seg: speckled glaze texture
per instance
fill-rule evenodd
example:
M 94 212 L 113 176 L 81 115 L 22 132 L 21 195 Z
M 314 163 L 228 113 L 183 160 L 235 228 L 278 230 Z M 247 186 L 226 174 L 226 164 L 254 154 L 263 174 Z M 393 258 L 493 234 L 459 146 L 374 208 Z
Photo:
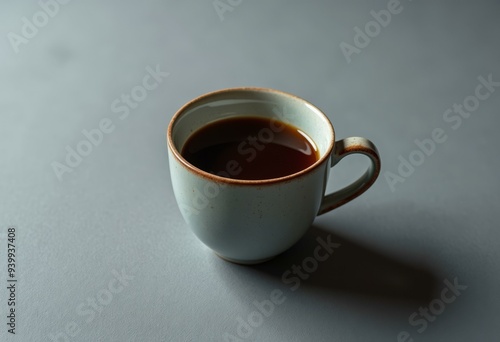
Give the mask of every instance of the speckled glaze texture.
M 380 173 L 380 159 L 376 148 L 369 140 L 357 137 L 344 139 L 336 142 L 333 128 L 326 115 L 310 103 L 293 95 L 270 89 L 256 88 L 232 88 L 209 93 L 195 99 L 183 106 L 173 117 L 168 128 L 167 137 L 170 171 L 174 194 L 183 216 L 190 228 L 199 239 L 221 257 L 232 262 L 251 264 L 265 261 L 288 249 L 302 237 L 318 214 L 323 214 L 350 201 L 368 189 Z M 292 124 L 310 136 L 317 146 L 320 158 L 317 162 L 300 172 L 280 178 L 260 180 L 241 180 L 222 177 L 201 170 L 188 163 L 180 154 L 183 144 L 194 131 L 214 121 L 234 116 L 259 116 L 271 118 Z M 353 153 L 360 153 L 369 157 L 371 165 L 361 178 L 345 188 L 328 195 L 324 195 L 330 169 L 344 157 Z

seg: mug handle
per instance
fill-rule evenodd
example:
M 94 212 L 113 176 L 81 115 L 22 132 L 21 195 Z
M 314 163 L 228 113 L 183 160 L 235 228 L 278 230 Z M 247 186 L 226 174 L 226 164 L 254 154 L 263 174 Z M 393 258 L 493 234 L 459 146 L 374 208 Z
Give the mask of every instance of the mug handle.
M 335 145 L 331 157 L 331 167 L 335 166 L 338 162 L 346 156 L 352 154 L 357 153 L 365 155 L 370 159 L 371 163 L 369 168 L 360 178 L 349 185 L 335 192 L 324 196 L 319 210 L 318 215 L 321 215 L 338 207 L 352 200 L 360 195 L 368 189 L 375 181 L 380 173 L 381 165 L 380 157 L 377 149 L 373 143 L 369 140 L 361 137 L 350 137 L 335 142 Z

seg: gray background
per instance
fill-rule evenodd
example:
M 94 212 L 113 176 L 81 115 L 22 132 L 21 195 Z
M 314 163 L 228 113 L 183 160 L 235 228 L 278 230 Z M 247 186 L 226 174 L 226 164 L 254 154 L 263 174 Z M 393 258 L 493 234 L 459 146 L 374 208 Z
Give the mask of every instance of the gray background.
M 73 1 L 60 7 L 57 13 L 15 52 L 8 33 L 21 34 L 24 16 L 31 20 L 41 9 L 38 3 L 3 1 L 0 6 L 0 323 L 0 341 L 56 341 L 223 341 L 231 335 L 244 341 L 396 341 L 400 331 L 407 331 L 415 341 L 497 341 L 499 333 L 499 220 L 498 145 L 500 94 L 499 87 L 456 129 L 442 118 L 445 110 L 473 95 L 480 76 L 500 81 L 500 32 L 498 1 L 401 1 L 402 10 L 348 63 L 339 46 L 343 42 L 354 45 L 355 27 L 363 28 L 372 18 L 369 11 L 387 9 L 387 1 L 243 1 L 219 17 L 210 1 Z M 292 249 L 268 263 L 251 268 L 222 261 L 198 241 L 185 224 L 176 205 L 169 176 L 165 131 L 171 116 L 184 103 L 197 95 L 221 88 L 246 85 L 270 87 L 297 94 L 322 108 L 334 123 L 338 139 L 350 136 L 365 136 L 377 144 L 383 161 L 382 174 L 373 187 L 359 199 L 317 219 L 308 234 Z M 64 163 L 68 147 L 75 148 L 84 137 L 81 131 L 95 129 L 103 118 L 109 118 L 115 127 L 72 172 L 56 178 L 52 162 Z M 328 238 L 342 245 L 294 291 L 280 277 L 313 253 L 317 237 Z M 17 227 L 17 335 L 7 334 L 6 229 Z M 111 108 L 112 103 L 141 83 L 148 67 L 158 67 L 170 75 L 122 120 Z M 402 182 L 391 187 L 386 179 L 387 172 L 397 173 L 400 162 L 418 148 L 414 141 L 430 138 L 435 128 L 441 128 L 448 137 Z M 421 334 L 409 322 L 410 315 L 441 296 L 446 280 L 455 281 L 467 287 Z M 253 302 L 266 300 L 277 288 L 287 299 L 244 338 L 238 337 L 238 322 L 256 310 Z M 362 173 L 368 161 L 354 155 L 335 168 L 331 189 L 346 184 Z M 121 291 L 109 297 L 108 286 L 119 272 L 127 276 Z M 88 301 L 100 297 L 104 304 L 92 309 Z M 74 336 L 61 335 L 68 327 Z

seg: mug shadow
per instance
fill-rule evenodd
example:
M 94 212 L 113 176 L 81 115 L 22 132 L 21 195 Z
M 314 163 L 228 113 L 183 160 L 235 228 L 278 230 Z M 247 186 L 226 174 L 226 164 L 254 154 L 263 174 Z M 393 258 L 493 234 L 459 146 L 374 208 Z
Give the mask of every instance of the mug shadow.
M 428 265 L 417 263 L 402 261 L 398 257 L 343 236 L 317 224 L 313 224 L 306 235 L 294 246 L 274 259 L 260 265 L 250 266 L 254 271 L 266 277 L 277 278 L 284 284 L 290 287 L 319 290 L 333 293 L 337 295 L 341 293 L 356 296 L 366 296 L 388 302 L 415 305 L 428 303 L 435 295 L 439 282 L 438 278 L 432 271 Z M 329 249 L 332 253 L 326 260 L 320 261 L 316 257 L 325 258 Z M 330 247 L 325 247 L 330 243 Z

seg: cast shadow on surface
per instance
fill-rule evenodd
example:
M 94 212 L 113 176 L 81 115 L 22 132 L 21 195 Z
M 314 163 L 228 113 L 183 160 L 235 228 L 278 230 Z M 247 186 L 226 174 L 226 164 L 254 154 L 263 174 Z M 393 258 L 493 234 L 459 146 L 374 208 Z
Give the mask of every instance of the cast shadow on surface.
M 340 235 L 320 226 L 315 224 L 301 240 L 289 250 L 270 261 L 259 265 L 251 266 L 252 270 L 268 277 L 277 278 L 283 286 L 295 287 L 298 283 L 301 289 L 320 289 L 337 295 L 342 293 L 354 296 L 367 296 L 388 302 L 404 304 L 426 304 L 436 296 L 436 289 L 439 285 L 439 280 L 431 271 L 429 267 L 421 264 L 407 262 L 369 246 Z M 318 239 L 326 243 L 330 242 L 341 245 L 333 248 L 333 252 L 328 259 L 318 262 L 316 267 L 312 260 L 314 256 L 314 252 L 321 244 Z M 294 272 L 293 265 L 302 267 L 302 275 Z M 325 248 L 322 248 L 321 255 L 324 259 Z M 305 266 L 311 272 L 304 271 Z

